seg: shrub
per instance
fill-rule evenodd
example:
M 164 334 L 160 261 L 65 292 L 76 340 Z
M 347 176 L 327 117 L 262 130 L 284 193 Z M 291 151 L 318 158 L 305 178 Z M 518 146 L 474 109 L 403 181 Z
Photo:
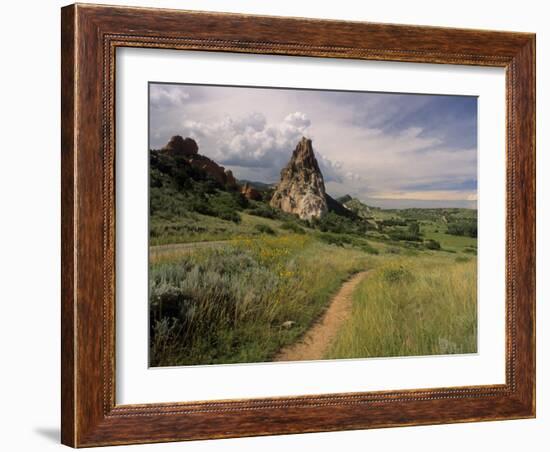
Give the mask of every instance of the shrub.
M 393 219 L 386 219 L 379 221 L 379 224 L 384 227 L 401 226 L 406 226 L 407 222 L 404 220 L 397 219 L 391 218 Z
M 241 217 L 237 212 L 228 210 L 221 212 L 217 212 L 215 216 L 217 216 L 222 219 L 229 221 L 231 221 L 237 224 L 241 222 Z
M 393 230 L 395 231 L 389 231 L 389 236 L 392 240 L 407 241 L 414 242 L 418 242 L 422 241 L 422 238 L 417 235 L 412 234 L 408 231 Z
M 397 247 L 390 247 L 392 246 L 388 247 L 385 250 L 387 254 L 393 254 L 397 255 L 401 254 L 401 249 Z
M 455 262 L 459 263 L 463 263 L 468 262 L 472 259 L 471 258 L 466 256 L 458 256 L 455 258 Z
M 162 318 L 159 320 L 151 320 L 151 325 L 150 362 L 150 366 L 158 366 L 167 361 L 177 352 L 180 345 L 180 341 L 182 330 L 182 328 L 177 319 L 173 318 Z
M 230 194 L 235 203 L 241 208 L 247 208 L 249 205 L 249 201 L 243 194 L 239 192 L 231 191 Z
M 411 235 L 415 236 L 419 236 L 420 234 L 420 226 L 418 222 L 414 221 L 408 224 L 408 231 Z
M 255 229 L 261 233 L 269 234 L 271 235 L 275 235 L 276 233 L 270 226 L 263 224 L 256 224 L 255 227 Z
M 326 233 L 322 233 L 318 235 L 320 240 L 326 243 L 342 247 L 346 245 L 349 245 L 369 254 L 379 255 L 379 251 L 375 248 L 370 245 L 366 240 L 350 235 L 342 234 Z
M 247 212 L 252 215 L 261 217 L 265 218 L 274 219 L 278 216 L 274 209 L 266 205 L 264 206 L 258 206 L 248 210 Z
M 382 277 L 386 282 L 393 284 L 404 283 L 410 283 L 413 279 L 413 274 L 407 269 L 401 265 L 390 265 L 381 269 Z
M 295 223 L 291 222 L 284 222 L 281 226 L 280 225 L 281 229 L 287 230 L 298 234 L 305 234 L 305 231 L 300 226 Z
M 361 250 L 369 254 L 378 255 L 379 253 L 378 249 L 375 248 L 366 242 L 359 246 L 359 247 Z
M 209 202 L 213 209 L 217 211 L 230 210 L 241 210 L 248 206 L 248 201 L 241 193 L 235 192 L 231 192 L 217 191 L 214 196 L 209 196 Z
M 468 237 L 477 238 L 477 222 L 474 220 L 470 221 L 461 221 L 450 223 L 447 227 L 447 233 L 453 235 L 464 236 Z
M 351 244 L 352 240 L 346 235 L 324 232 L 318 236 L 323 242 L 334 245 L 339 246 L 344 246 L 344 244 Z
M 315 218 L 311 219 L 311 225 L 323 232 L 327 232 L 339 234 L 345 233 L 348 234 L 362 234 L 366 233 L 368 226 L 366 222 L 344 217 L 333 212 L 329 212 L 319 219 Z
M 431 239 L 427 239 L 429 240 L 425 240 L 424 244 L 427 249 L 434 250 L 439 250 L 441 249 L 441 245 L 440 244 L 438 241 Z
M 208 203 L 206 200 L 199 198 L 195 198 L 191 200 L 190 205 L 190 210 L 203 214 L 203 215 L 216 216 L 216 213 Z

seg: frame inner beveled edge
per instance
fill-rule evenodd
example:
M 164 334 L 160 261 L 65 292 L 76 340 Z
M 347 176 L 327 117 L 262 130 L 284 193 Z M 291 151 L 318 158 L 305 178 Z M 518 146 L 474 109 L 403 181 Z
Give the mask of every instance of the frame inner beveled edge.
M 175 37 L 145 36 L 107 33 L 102 36 L 103 42 L 103 85 L 102 90 L 103 112 L 103 218 L 104 280 L 102 349 L 103 369 L 103 405 L 105 415 L 119 417 L 182 414 L 213 412 L 249 411 L 270 408 L 308 408 L 328 406 L 389 403 L 511 395 L 516 389 L 516 298 L 515 283 L 517 264 L 515 214 L 516 197 L 515 170 L 517 155 L 515 143 L 516 116 L 515 111 L 517 75 L 514 62 L 508 57 L 466 54 L 452 54 L 428 50 L 417 51 L 328 46 L 314 46 L 290 43 L 286 44 L 255 41 L 240 41 Z M 507 113 L 506 136 L 507 168 L 506 173 L 506 266 L 506 331 L 505 384 L 464 387 L 435 388 L 356 393 L 342 393 L 296 396 L 185 402 L 116 405 L 115 318 L 115 168 L 115 126 L 115 71 L 117 47 L 163 48 L 177 50 L 289 55 L 312 57 L 320 56 L 352 59 L 415 62 L 414 58 L 439 57 L 448 64 L 506 67 L 506 109 Z

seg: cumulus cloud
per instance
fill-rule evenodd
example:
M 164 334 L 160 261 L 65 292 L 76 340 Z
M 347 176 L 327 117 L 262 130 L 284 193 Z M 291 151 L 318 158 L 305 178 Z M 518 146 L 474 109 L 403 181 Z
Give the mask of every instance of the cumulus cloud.
M 183 106 L 190 96 L 187 90 L 183 87 L 175 85 L 171 85 L 151 84 L 149 94 L 150 104 L 151 108 L 160 110 Z
M 325 182 L 342 182 L 346 179 L 350 179 L 350 172 L 344 172 L 342 162 L 338 161 L 333 161 L 329 159 L 324 155 L 317 151 L 315 151 L 316 157 Z M 315 143 L 313 143 L 314 151 L 315 149 Z
M 289 130 L 297 129 L 304 130 L 308 128 L 311 124 L 311 122 L 304 113 L 300 112 L 295 112 L 290 114 L 286 117 L 284 121 L 285 125 L 287 125 Z
M 292 152 L 302 136 L 310 136 L 311 121 L 304 112 L 296 111 L 287 115 L 280 122 L 270 124 L 262 113 L 254 112 L 244 116 L 235 118 L 227 116 L 221 120 L 213 122 L 202 122 L 191 120 L 183 120 L 181 132 L 198 140 L 200 151 L 224 165 L 228 166 L 250 168 L 261 168 L 269 170 L 272 178 L 276 180 L 282 167 L 286 165 Z M 339 172 L 342 163 L 333 162 L 316 151 L 317 158 L 325 179 L 340 179 Z

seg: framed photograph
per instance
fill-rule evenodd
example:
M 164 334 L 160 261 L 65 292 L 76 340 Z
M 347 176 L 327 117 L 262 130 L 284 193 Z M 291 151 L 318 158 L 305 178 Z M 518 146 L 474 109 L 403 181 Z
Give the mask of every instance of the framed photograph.
M 62 8 L 62 443 L 78 447 L 523 418 L 535 417 L 535 38 L 534 34 L 75 4 Z

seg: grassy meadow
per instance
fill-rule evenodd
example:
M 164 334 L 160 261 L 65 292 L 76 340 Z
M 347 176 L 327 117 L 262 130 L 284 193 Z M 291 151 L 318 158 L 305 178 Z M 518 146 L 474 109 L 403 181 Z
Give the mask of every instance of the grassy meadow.
M 322 312 L 332 295 L 346 278 L 366 266 L 368 256 L 364 251 L 328 245 L 308 235 L 292 233 L 277 237 L 239 238 L 221 247 L 197 247 L 152 259 L 150 271 L 151 286 L 150 290 L 151 334 L 153 339 L 150 352 L 152 366 L 198 364 L 236 363 L 269 361 L 280 348 L 298 339 Z M 291 328 L 283 328 L 283 324 L 289 321 L 294 322 Z
M 382 209 L 368 206 L 348 196 L 332 202 L 328 213 L 320 218 L 307 221 L 269 206 L 272 189 L 268 185 L 257 186 L 261 199 L 249 200 L 236 189 L 223 186 L 192 167 L 165 154 L 152 152 L 150 185 L 149 342 L 149 362 L 151 366 L 199 365 L 272 361 L 281 349 L 299 342 L 324 314 L 344 282 L 356 273 L 369 270 L 351 294 L 351 311 L 326 350 L 324 358 L 357 358 L 466 353 L 476 352 L 477 324 L 476 274 L 477 256 L 477 211 L 469 209 Z
M 326 358 L 354 358 L 465 353 L 476 352 L 477 324 L 476 289 L 476 258 L 466 251 L 460 253 L 411 248 L 405 243 L 390 243 L 380 240 L 359 240 L 349 243 L 344 234 L 325 234 L 314 231 L 295 233 L 275 225 L 276 221 L 263 219 L 258 224 L 267 224 L 274 233 L 255 231 L 253 235 L 238 237 L 210 247 L 206 241 L 186 248 L 159 247 L 163 252 L 151 252 L 150 275 L 150 320 L 151 334 L 150 362 L 152 366 L 259 362 L 271 361 L 280 349 L 299 340 L 323 313 L 331 299 L 345 280 L 358 271 L 371 270 L 353 294 L 353 311 L 327 352 Z M 284 327 L 290 321 L 292 328 Z
M 446 256 L 429 256 L 380 259 L 368 278 L 363 281 L 354 293 L 352 314 L 327 354 L 327 358 L 348 358 L 427 355 L 439 354 L 472 353 L 477 352 L 476 275 L 476 264 L 474 259 L 466 257 L 453 259 Z

